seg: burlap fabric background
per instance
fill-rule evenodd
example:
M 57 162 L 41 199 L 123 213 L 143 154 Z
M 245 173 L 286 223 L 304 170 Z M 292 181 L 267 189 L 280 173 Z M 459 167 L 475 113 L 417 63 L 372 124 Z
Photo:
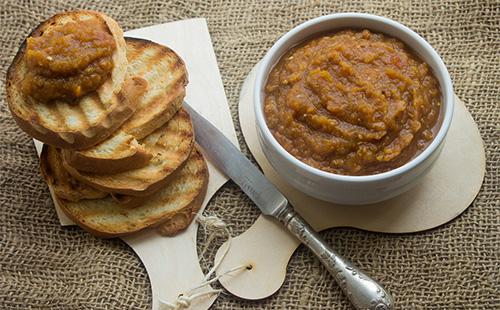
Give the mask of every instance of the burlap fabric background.
M 478 124 L 486 146 L 487 170 L 483 187 L 473 205 L 459 218 L 444 226 L 427 232 L 407 235 L 374 234 L 352 229 L 335 229 L 323 233 L 329 243 L 386 285 L 394 295 L 399 309 L 500 309 L 499 281 L 500 259 L 500 216 L 499 177 L 500 155 L 499 115 L 500 59 L 500 3 L 496 1 L 471 1 L 431 0 L 410 2 L 392 1 L 322 1 L 281 2 L 236 0 L 232 1 L 201 1 L 135 0 L 78 2 L 73 0 L 43 1 L 29 1 L 3 0 L 0 5 L 0 49 L 1 91 L 0 120 L 1 141 L 0 154 L 0 309 L 149 309 L 151 300 L 148 278 L 142 265 L 131 249 L 119 240 L 103 240 L 95 238 L 75 227 L 60 227 L 47 188 L 39 176 L 37 158 L 30 138 L 19 129 L 11 118 L 5 102 L 4 79 L 7 68 L 21 41 L 35 25 L 56 12 L 78 8 L 87 8 L 103 11 L 115 18 L 126 30 L 170 21 L 195 17 L 207 18 L 225 87 L 243 150 L 248 154 L 240 133 L 237 118 L 238 95 L 245 75 L 278 37 L 294 26 L 310 18 L 330 13 L 348 11 L 366 12 L 387 16 L 408 25 L 426 38 L 444 58 L 453 79 L 456 92 L 464 101 Z M 310 254 L 301 247 L 291 260 L 285 284 L 279 292 L 266 300 L 249 302 L 223 293 L 214 305 L 213 309 L 350 309 L 349 305 L 324 269 Z M 208 207 L 208 212 L 218 214 L 228 222 L 234 234 L 239 234 L 249 227 L 258 214 L 249 200 L 230 182 L 215 197 Z M 207 256 L 207 263 L 213 258 L 213 249 Z

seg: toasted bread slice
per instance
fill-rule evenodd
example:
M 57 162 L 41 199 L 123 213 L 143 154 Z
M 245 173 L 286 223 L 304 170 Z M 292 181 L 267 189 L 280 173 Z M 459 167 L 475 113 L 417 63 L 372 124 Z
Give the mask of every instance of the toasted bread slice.
M 169 183 L 157 192 L 142 205 L 135 208 L 127 209 L 122 208 L 114 199 L 109 196 L 103 199 L 83 200 L 74 203 L 61 198 L 57 199 L 62 209 L 73 221 L 86 230 L 95 235 L 103 237 L 113 237 L 133 233 L 148 227 L 163 224 L 163 233 L 174 234 L 187 227 L 197 211 L 201 206 L 206 190 L 208 179 L 208 170 L 202 154 L 195 148 L 184 166 Z M 190 222 L 178 220 L 182 219 L 190 219 Z
M 99 174 L 81 171 L 76 169 L 70 165 L 63 154 L 63 165 L 70 174 L 77 179 L 95 188 L 105 191 L 113 193 L 136 196 L 148 196 L 163 186 L 168 180 L 170 175 L 183 164 L 188 157 L 194 145 L 194 134 L 190 118 L 187 112 L 182 108 L 170 121 L 139 142 L 144 145 L 146 149 L 153 157 L 146 166 L 140 168 L 112 174 Z
M 26 41 L 24 41 L 7 72 L 7 101 L 12 114 L 20 127 L 33 137 L 47 144 L 69 149 L 84 149 L 103 141 L 132 115 L 135 110 L 134 89 L 135 82 L 124 83 L 127 71 L 126 44 L 121 29 L 115 21 L 104 14 L 92 11 L 75 11 L 58 14 L 41 24 L 29 35 L 33 37 L 41 36 L 45 32 L 50 32 L 52 27 L 94 18 L 99 23 L 104 23 L 116 42 L 116 48 L 112 56 L 113 68 L 109 78 L 95 91 L 90 93 L 71 103 L 56 100 L 49 103 L 42 103 L 22 93 L 22 82 L 28 71 L 24 57 L 26 50 Z
M 79 170 L 87 172 L 93 172 L 101 174 L 107 174 L 123 172 L 132 169 L 136 169 L 144 166 L 148 163 L 152 156 L 143 145 L 139 144 L 137 140 L 132 136 L 122 131 L 119 131 L 96 146 L 82 151 L 78 151 L 62 150 L 64 156 L 69 165 Z
M 96 199 L 103 198 L 109 194 L 93 188 L 78 181 L 69 175 L 62 165 L 62 158 L 59 149 L 50 146 L 44 145 L 42 151 L 40 159 L 40 164 L 41 174 L 57 196 L 67 201 L 75 202 L 84 199 Z
M 181 58 L 172 50 L 164 46 L 146 40 L 127 38 L 128 75 L 138 76 L 146 80 L 149 89 L 135 102 L 138 108 L 131 118 L 126 121 L 114 136 L 86 150 L 74 151 L 64 151 L 67 162 L 73 167 L 82 171 L 98 173 L 116 173 L 141 167 L 147 164 L 151 157 L 137 141 L 145 137 L 158 128 L 164 125 L 180 109 L 185 93 L 185 89 L 187 82 L 187 74 L 185 66 Z

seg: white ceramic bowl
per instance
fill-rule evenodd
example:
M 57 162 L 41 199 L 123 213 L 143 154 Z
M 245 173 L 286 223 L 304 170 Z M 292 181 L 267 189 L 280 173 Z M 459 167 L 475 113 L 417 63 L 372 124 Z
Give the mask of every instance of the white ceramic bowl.
M 304 193 L 322 200 L 344 204 L 366 204 L 379 202 L 393 197 L 406 191 L 416 184 L 428 171 L 441 152 L 447 132 L 451 123 L 454 103 L 452 83 L 448 72 L 443 62 L 437 53 L 425 40 L 412 30 L 392 20 L 382 17 L 368 14 L 356 13 L 340 13 L 320 17 L 308 21 L 294 28 L 278 40 L 267 53 L 261 62 L 257 71 L 254 92 L 254 104 L 258 137 L 264 153 L 274 169 L 292 185 Z M 268 75 L 281 56 L 292 47 L 317 34 L 339 30 L 346 28 L 366 29 L 393 37 L 402 41 L 430 66 L 440 85 L 442 96 L 442 122 L 436 136 L 429 146 L 416 157 L 401 167 L 379 174 L 363 176 L 347 176 L 326 172 L 310 166 L 297 159 L 286 151 L 275 139 L 267 126 L 263 112 L 264 90 Z

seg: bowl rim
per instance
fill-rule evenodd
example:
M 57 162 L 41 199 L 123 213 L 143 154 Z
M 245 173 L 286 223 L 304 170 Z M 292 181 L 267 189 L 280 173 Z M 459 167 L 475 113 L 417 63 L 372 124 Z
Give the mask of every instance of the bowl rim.
M 450 126 L 453 114 L 454 105 L 453 88 L 449 73 L 442 59 L 439 55 L 425 39 L 409 28 L 395 21 L 385 17 L 364 13 L 336 13 L 318 17 L 307 21 L 293 28 L 275 42 L 258 65 L 254 87 L 253 100 L 257 127 L 261 129 L 261 135 L 279 154 L 298 168 L 319 177 L 335 181 L 352 182 L 352 183 L 369 182 L 385 180 L 400 176 L 405 173 L 414 169 L 429 157 L 442 144 Z M 271 68 L 275 64 L 270 62 L 279 49 L 287 45 L 289 41 L 303 30 L 314 25 L 329 21 L 335 19 L 351 19 L 368 20 L 384 24 L 403 32 L 424 49 L 436 63 L 437 67 L 433 74 L 442 74 L 443 84 L 439 82 L 442 94 L 444 110 L 441 126 L 436 136 L 430 144 L 418 155 L 403 165 L 394 169 L 384 172 L 376 174 L 355 176 L 338 174 L 327 172 L 311 166 L 297 159 L 282 147 L 272 134 L 266 123 L 263 110 L 263 102 L 261 95 L 264 84 L 267 79 L 266 69 Z M 358 28 L 355 24 L 353 27 Z

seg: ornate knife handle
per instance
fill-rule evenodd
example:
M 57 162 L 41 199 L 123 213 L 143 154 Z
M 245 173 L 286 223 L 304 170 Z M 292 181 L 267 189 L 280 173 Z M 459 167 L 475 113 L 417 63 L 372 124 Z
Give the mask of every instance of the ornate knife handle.
M 332 275 L 343 291 L 356 309 L 371 310 L 388 310 L 392 309 L 393 300 L 390 294 L 379 284 L 374 280 L 363 273 L 349 261 L 343 258 L 328 246 L 325 242 L 303 218 L 295 212 L 292 206 L 288 204 L 277 216 L 278 220 L 315 254 Z

